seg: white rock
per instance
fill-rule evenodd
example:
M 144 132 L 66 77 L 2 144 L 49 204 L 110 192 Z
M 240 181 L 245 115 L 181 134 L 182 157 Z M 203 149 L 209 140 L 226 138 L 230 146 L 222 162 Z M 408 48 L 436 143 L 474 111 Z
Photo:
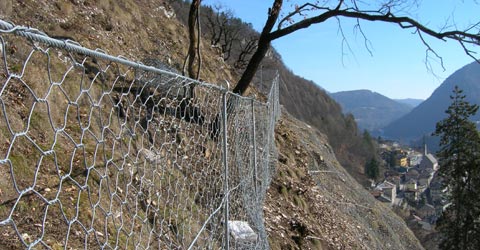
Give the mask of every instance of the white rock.
M 149 163 L 156 164 L 160 162 L 161 162 L 161 156 L 150 150 L 146 149 L 142 149 L 141 153 Z
M 30 241 L 31 237 L 26 233 L 23 233 L 22 236 L 23 240 L 28 241 Z
M 248 242 L 255 242 L 257 239 L 257 235 L 249 225 L 247 222 L 243 221 L 228 221 L 228 226 L 230 233 L 234 239 L 235 241 Z

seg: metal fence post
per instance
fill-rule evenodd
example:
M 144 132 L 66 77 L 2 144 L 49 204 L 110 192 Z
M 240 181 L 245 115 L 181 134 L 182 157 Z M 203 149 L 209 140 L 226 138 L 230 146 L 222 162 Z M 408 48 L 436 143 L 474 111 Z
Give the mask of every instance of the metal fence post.
M 256 130 L 255 126 L 256 126 L 255 120 L 255 116 L 254 99 L 252 99 L 251 102 L 252 122 L 252 137 L 253 157 L 253 171 L 254 171 L 253 175 L 254 183 L 254 187 L 255 195 L 257 195 L 257 167 L 256 142 Z
M 225 249 L 228 250 L 229 248 L 229 231 L 228 227 L 229 213 L 229 185 L 228 180 L 229 174 L 228 163 L 228 159 L 227 152 L 228 154 L 227 139 L 227 92 L 224 92 L 222 98 L 222 120 L 223 124 L 222 128 L 223 132 L 223 157 L 224 172 L 225 176 L 224 181 L 225 209 L 224 213 L 225 229 Z

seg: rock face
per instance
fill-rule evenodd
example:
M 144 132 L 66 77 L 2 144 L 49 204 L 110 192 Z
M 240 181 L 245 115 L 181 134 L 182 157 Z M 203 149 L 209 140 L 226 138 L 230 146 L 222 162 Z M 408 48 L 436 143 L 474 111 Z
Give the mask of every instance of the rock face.
M 480 104 L 480 64 L 474 62 L 463 67 L 452 74 L 435 90 L 429 98 L 415 108 L 408 114 L 393 122 L 384 128 L 384 133 L 385 137 L 402 140 L 406 142 L 418 139 L 425 135 L 430 135 L 435 129 L 435 124 L 446 116 L 445 111 L 451 102 L 450 96 L 456 84 L 463 90 L 469 102 L 477 104 Z M 477 114 L 473 119 L 478 121 L 480 118 L 480 114 Z
M 268 193 L 265 208 L 266 227 L 269 235 L 272 249 L 424 249 L 400 217 L 395 214 L 388 206 L 377 201 L 340 166 L 325 136 L 309 126 L 293 118 L 286 112 L 282 111 L 283 116 L 277 127 L 276 134 L 276 142 L 279 152 L 279 158 L 275 176 Z

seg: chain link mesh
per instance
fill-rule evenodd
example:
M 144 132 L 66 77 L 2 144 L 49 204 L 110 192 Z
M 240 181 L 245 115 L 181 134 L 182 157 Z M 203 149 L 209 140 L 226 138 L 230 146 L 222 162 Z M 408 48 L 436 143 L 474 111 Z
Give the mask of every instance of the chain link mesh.
M 223 248 L 242 249 L 268 249 L 268 243 L 263 221 L 263 203 L 270 181 L 276 155 L 273 136 L 275 123 L 279 116 L 277 82 L 273 84 L 266 104 L 238 96 L 219 87 L 183 77 L 177 74 L 87 49 L 64 41 L 54 40 L 35 30 L 13 25 L 0 21 L 0 248 L 23 249 L 215 249 Z M 235 237 L 228 227 L 235 221 L 247 222 L 256 234 L 252 241 Z M 147 63 L 156 67 L 154 60 Z

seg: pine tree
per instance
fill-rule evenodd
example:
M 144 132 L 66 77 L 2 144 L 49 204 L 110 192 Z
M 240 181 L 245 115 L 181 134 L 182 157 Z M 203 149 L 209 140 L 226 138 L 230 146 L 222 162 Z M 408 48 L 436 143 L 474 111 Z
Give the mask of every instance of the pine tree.
M 364 130 L 363 135 L 363 141 L 365 145 L 371 153 L 375 151 L 375 144 L 373 139 L 370 134 L 367 130 Z
M 365 168 L 365 173 L 370 179 L 374 179 L 374 180 L 378 178 L 379 172 L 379 168 L 378 163 L 375 158 L 372 158 L 371 160 L 366 163 Z
M 442 234 L 442 240 L 440 244 L 440 249 L 479 249 L 480 245 L 480 197 L 479 193 L 480 183 L 480 136 L 474 123 L 468 119 L 475 114 L 479 107 L 466 101 L 462 90 L 456 86 L 451 97 L 452 103 L 446 111 L 448 117 L 437 123 L 434 135 L 440 136 L 440 144 L 441 148 L 438 154 L 440 162 L 439 174 L 443 179 L 443 185 L 448 189 L 447 198 L 450 203 L 443 213 L 437 225 L 437 227 Z

